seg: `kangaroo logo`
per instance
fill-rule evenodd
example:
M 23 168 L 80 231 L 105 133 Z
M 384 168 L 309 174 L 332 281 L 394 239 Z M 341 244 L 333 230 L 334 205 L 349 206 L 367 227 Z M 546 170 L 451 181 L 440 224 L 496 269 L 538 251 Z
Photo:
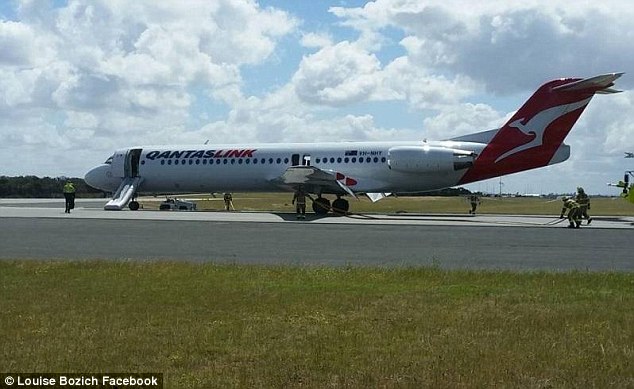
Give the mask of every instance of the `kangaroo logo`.
M 525 124 L 521 123 L 526 119 L 522 118 L 514 121 L 507 126 L 510 128 L 516 128 L 526 135 L 534 135 L 533 139 L 506 152 L 499 156 L 495 161 L 496 163 L 510 156 L 525 150 L 543 145 L 543 139 L 546 128 L 553 122 L 567 113 L 586 106 L 592 98 L 588 98 L 579 102 L 557 106 L 544 110 L 535 115 Z

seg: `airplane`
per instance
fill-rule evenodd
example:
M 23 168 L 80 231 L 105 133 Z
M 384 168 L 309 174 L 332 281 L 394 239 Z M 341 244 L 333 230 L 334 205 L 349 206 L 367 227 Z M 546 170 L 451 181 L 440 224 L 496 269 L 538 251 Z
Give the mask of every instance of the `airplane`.
M 634 158 L 634 153 L 632 152 L 625 152 L 625 158 Z
M 594 95 L 621 92 L 611 88 L 622 73 L 611 73 L 589 78 L 561 78 L 543 84 L 502 127 L 440 141 L 418 141 L 242 144 L 155 146 L 138 146 L 116 150 L 105 162 L 85 173 L 85 182 L 94 188 L 114 194 L 104 207 L 108 210 L 121 210 L 127 205 L 132 210 L 140 209 L 136 197 L 140 194 L 163 194 L 241 192 L 290 192 L 300 190 L 316 196 L 311 207 L 316 214 L 336 213 L 345 215 L 349 210 L 349 202 L 343 197 L 364 195 L 375 202 L 394 193 L 419 193 L 461 185 L 563 162 L 569 158 L 571 148 L 562 142 Z M 336 195 L 332 203 L 323 195 Z

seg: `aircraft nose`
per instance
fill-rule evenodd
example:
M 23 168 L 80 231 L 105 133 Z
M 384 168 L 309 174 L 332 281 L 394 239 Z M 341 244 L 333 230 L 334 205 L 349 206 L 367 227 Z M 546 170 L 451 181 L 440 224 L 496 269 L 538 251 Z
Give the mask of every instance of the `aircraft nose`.
M 84 177 L 84 181 L 90 186 L 94 188 L 106 191 L 109 189 L 107 172 L 108 173 L 110 169 L 110 165 L 101 165 L 92 169 L 86 173 Z

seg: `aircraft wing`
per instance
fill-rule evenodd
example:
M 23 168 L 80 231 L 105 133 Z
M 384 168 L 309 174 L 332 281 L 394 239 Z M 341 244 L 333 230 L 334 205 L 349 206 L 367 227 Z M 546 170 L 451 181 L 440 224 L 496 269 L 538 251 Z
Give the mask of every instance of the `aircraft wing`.
M 295 190 L 301 185 L 306 192 L 319 194 L 323 193 L 336 194 L 348 194 L 356 198 L 356 193 L 348 186 L 356 184 L 356 181 L 346 177 L 342 174 L 334 171 L 327 170 L 323 170 L 313 166 L 291 166 L 280 176 L 272 180 L 273 184 Z

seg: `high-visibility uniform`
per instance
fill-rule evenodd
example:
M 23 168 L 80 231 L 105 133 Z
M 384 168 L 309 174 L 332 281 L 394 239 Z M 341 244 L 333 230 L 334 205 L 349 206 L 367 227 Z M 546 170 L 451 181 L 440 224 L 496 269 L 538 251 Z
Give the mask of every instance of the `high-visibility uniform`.
M 75 194 L 76 190 L 72 182 L 68 182 L 64 185 L 63 189 L 63 193 L 65 198 L 65 213 L 70 213 L 71 209 L 74 209 L 74 204 Z
M 580 208 L 580 217 L 585 219 L 588 220 L 589 225 L 592 220 L 592 219 L 588 214 L 588 209 L 590 209 L 590 200 L 587 194 L 581 189 L 580 188 L 575 198 L 575 201 L 579 204 Z
M 581 224 L 581 215 L 580 208 L 579 204 L 575 201 L 571 199 L 566 199 L 563 206 L 560 217 L 563 217 L 564 213 L 568 210 L 568 220 L 570 224 L 569 227 L 574 227 L 578 228 Z

